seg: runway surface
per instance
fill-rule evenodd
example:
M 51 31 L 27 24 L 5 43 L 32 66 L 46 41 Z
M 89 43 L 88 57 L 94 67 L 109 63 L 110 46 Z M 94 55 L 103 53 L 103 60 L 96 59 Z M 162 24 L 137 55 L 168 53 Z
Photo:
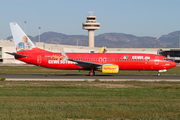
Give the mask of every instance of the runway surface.
M 95 81 L 93 80 L 98 79 L 102 81 L 126 81 L 131 80 L 148 81 L 180 81 L 180 75 L 163 75 L 159 76 L 153 75 L 99 75 L 91 76 L 83 74 L 0 74 L 0 78 L 5 77 L 7 81 L 22 81 L 26 80 L 31 81 L 65 81 L 84 81 L 86 80 L 91 81 Z

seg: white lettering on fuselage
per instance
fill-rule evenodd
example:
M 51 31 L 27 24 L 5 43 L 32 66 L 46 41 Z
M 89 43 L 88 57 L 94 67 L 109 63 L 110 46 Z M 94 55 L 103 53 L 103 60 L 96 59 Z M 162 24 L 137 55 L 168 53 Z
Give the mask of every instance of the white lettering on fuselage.
M 70 61 L 66 61 L 63 63 L 62 62 L 64 61 L 60 60 L 48 60 L 48 64 L 72 64 L 76 64 L 76 62 Z
M 145 59 L 150 59 L 150 57 L 149 56 L 145 56 Z
M 132 56 L 132 59 L 150 59 L 150 57 L 148 56 L 144 56 L 146 57 L 142 56 Z

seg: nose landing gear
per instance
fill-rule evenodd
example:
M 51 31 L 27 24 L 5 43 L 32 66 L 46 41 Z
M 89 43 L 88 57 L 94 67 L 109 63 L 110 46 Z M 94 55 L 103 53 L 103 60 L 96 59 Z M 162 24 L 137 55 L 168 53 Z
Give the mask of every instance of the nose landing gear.
M 164 70 L 160 70 L 158 71 L 157 76 L 161 76 L 160 72 L 167 72 L 167 70 L 165 68 Z

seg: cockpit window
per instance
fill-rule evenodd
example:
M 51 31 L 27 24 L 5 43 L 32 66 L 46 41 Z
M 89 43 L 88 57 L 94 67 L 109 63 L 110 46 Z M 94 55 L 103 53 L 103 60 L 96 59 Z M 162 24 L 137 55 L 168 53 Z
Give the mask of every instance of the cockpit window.
M 163 58 L 165 59 L 162 60 L 167 61 L 172 60 L 170 59 Z

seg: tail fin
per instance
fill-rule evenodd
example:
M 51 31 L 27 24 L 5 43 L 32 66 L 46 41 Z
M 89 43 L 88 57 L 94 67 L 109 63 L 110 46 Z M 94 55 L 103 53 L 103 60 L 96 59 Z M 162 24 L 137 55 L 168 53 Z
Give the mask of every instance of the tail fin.
M 98 53 L 106 53 L 107 51 L 105 47 L 102 47 L 99 51 Z
M 18 25 L 19 24 L 12 22 L 14 23 L 10 23 L 10 26 L 11 30 L 15 45 L 16 49 L 16 51 L 31 50 L 31 49 L 36 47 L 33 43 L 23 31 Z

